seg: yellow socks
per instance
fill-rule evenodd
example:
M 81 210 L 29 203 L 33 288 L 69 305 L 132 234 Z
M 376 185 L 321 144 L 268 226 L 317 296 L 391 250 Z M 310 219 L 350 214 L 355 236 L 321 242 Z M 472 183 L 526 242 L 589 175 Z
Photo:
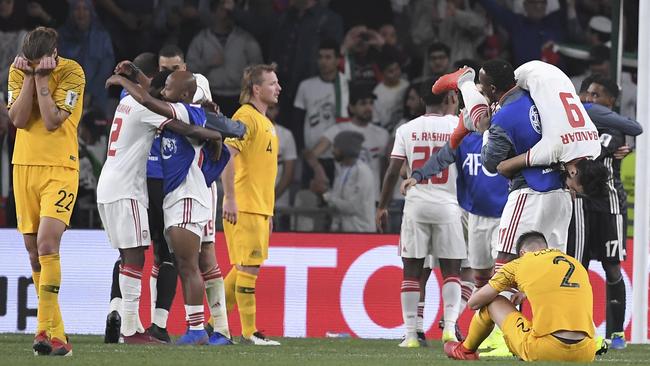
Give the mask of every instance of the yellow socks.
M 231 312 L 236 302 L 235 294 L 235 290 L 237 277 L 238 272 L 236 266 L 233 265 L 230 271 L 224 280 L 224 288 L 225 292 L 227 313 Z
M 494 327 L 494 323 L 490 317 L 488 312 L 487 307 L 482 307 L 480 311 L 476 312 L 471 321 L 467 337 L 463 343 L 463 345 L 467 350 L 476 351 L 484 339 L 488 337 Z
M 32 271 L 32 275 L 34 286 L 36 292 L 37 298 L 39 294 L 39 290 L 40 278 L 41 272 L 36 272 Z
M 58 303 L 58 296 L 61 279 L 61 275 L 60 258 L 59 254 L 51 254 L 47 255 L 39 256 L 39 260 L 41 267 L 40 277 L 38 280 L 39 285 L 38 294 L 37 331 L 48 330 L 52 338 L 57 338 L 65 342 L 65 333 Z
M 255 321 L 256 315 L 255 289 L 257 276 L 244 272 L 238 271 L 236 282 L 236 291 L 235 295 L 238 306 L 242 328 L 242 335 L 246 338 L 250 338 L 256 330 Z

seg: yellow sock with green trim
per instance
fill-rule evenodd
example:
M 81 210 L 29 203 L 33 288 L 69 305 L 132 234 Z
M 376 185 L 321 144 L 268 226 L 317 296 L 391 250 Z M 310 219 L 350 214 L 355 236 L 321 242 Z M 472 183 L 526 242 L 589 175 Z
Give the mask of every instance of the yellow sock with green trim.
M 468 333 L 463 345 L 467 350 L 476 351 L 481 343 L 488 337 L 494 327 L 494 321 L 490 318 L 487 307 L 483 307 L 480 311 L 476 312 L 471 321 Z
M 38 295 L 39 298 L 37 316 L 37 331 L 46 330 L 50 332 L 50 336 L 65 341 L 65 336 L 58 303 L 58 296 L 61 279 L 61 273 L 60 258 L 59 254 L 51 254 L 39 256 L 39 260 L 41 267 Z
M 246 272 L 238 271 L 236 285 L 236 291 L 235 295 L 239 311 L 242 330 L 242 335 L 246 338 L 250 338 L 256 330 L 256 312 L 255 289 L 257 276 Z
M 235 291 L 237 276 L 238 272 L 236 266 L 233 265 L 230 271 L 224 280 L 224 286 L 226 301 L 226 305 L 227 313 L 230 313 L 234 307 L 236 303 Z

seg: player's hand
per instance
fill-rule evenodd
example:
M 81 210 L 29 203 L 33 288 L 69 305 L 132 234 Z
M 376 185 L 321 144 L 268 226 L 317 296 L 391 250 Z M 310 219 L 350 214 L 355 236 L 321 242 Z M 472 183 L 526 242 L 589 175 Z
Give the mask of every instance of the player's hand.
M 631 153 L 631 147 L 627 145 L 623 145 L 616 150 L 613 155 L 615 159 L 621 160 Z
M 56 68 L 56 58 L 52 56 L 45 56 L 41 58 L 38 66 L 35 68 L 35 72 L 36 76 L 43 77 L 49 77 L 50 73 Z
M 223 212 L 222 216 L 227 222 L 233 225 L 237 223 L 238 214 L 237 212 L 238 210 L 236 202 L 234 199 L 224 198 L 222 208 Z
M 375 221 L 377 230 L 380 234 L 384 232 L 384 227 L 386 227 L 388 216 L 388 210 L 384 208 L 382 209 L 378 208 L 376 212 L 376 214 Z
M 131 76 L 135 68 L 134 67 L 131 61 L 127 60 L 125 60 L 118 63 L 114 70 L 114 74 L 121 74 L 129 76 Z
M 401 185 L 400 188 L 400 193 L 404 196 L 406 196 L 407 192 L 409 189 L 417 184 L 417 181 L 413 178 L 409 178 L 405 180 L 404 180 Z
M 220 107 L 215 102 L 207 100 L 206 100 L 201 103 L 202 108 L 210 112 L 217 114 L 219 114 L 220 110 Z
M 33 75 L 34 71 L 29 62 L 26 58 L 20 55 L 16 56 L 13 63 L 13 67 L 19 70 L 20 70 L 27 75 Z
M 526 294 L 522 292 L 517 292 L 513 294 L 511 298 L 511 302 L 516 306 L 517 306 L 521 305 L 526 298 Z
M 124 79 L 124 77 L 116 74 L 111 76 L 106 80 L 105 84 L 105 88 L 109 88 L 110 86 L 119 85 L 121 86 Z
M 272 233 L 273 231 L 274 225 L 273 221 L 273 217 L 271 215 L 269 218 L 269 233 Z

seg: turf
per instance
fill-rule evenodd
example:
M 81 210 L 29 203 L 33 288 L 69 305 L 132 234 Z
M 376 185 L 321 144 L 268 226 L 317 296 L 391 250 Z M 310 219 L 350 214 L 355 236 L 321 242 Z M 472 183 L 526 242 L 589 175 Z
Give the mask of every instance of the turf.
M 224 347 L 213 347 L 205 346 L 195 347 L 104 345 L 100 336 L 71 336 L 74 355 L 68 358 L 34 357 L 31 350 L 32 335 L 0 334 L 0 347 L 2 351 L 1 365 L 109 365 L 114 366 L 179 365 L 308 365 L 457 365 L 466 363 L 447 359 L 439 343 L 434 341 L 433 347 L 417 349 L 400 349 L 395 340 L 325 339 L 282 339 L 282 347 L 260 347 L 239 345 Z M 650 365 L 650 345 L 630 345 L 626 350 L 610 352 L 596 361 L 600 365 Z M 520 361 L 512 359 L 496 359 L 473 362 L 474 365 L 485 363 L 493 365 L 523 365 Z M 535 363 L 535 365 L 556 365 L 559 363 Z

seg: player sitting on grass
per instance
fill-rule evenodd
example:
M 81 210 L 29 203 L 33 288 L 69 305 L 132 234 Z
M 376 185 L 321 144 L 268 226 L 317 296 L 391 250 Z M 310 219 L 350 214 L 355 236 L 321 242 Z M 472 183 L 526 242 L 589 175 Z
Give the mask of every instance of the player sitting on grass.
M 516 245 L 519 258 L 504 265 L 490 280 L 488 284 L 472 295 L 468 303 L 471 308 L 478 311 L 472 319 L 467 337 L 464 342 L 447 342 L 444 346 L 445 353 L 451 358 L 462 360 L 478 360 L 476 351 L 479 345 L 490 333 L 496 323 L 503 331 L 507 345 L 513 354 L 526 361 L 559 361 L 590 362 L 594 360 L 596 348 L 592 313 L 593 307 L 593 296 L 588 274 L 580 262 L 556 249 L 549 249 L 545 237 L 540 232 L 526 232 L 518 238 Z M 527 319 L 516 307 L 526 298 L 530 301 L 532 312 L 532 320 Z M 509 301 L 498 293 L 508 289 L 516 289 L 520 291 Z

